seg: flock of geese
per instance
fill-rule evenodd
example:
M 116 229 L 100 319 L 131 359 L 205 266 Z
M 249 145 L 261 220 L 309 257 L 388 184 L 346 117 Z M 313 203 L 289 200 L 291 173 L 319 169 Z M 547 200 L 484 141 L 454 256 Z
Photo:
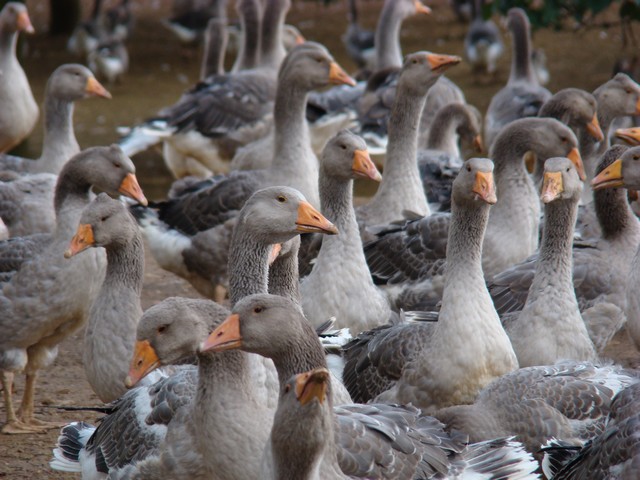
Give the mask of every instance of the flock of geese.
M 350 2 L 346 49 L 372 76 L 358 83 L 339 66 L 324 46 L 297 36 L 285 42 L 285 19 L 291 0 L 235 0 L 243 31 L 242 44 L 231 72 L 223 69 L 227 36 L 226 1 L 220 0 L 208 24 L 201 80 L 173 105 L 128 132 L 118 145 L 79 148 L 73 129 L 73 103 L 90 96 L 111 97 L 88 68 L 73 63 L 56 68 L 47 84 L 43 112 L 45 139 L 39 160 L 1 155 L 0 214 L 10 238 L 0 241 L 0 364 L 7 434 L 33 433 L 59 426 L 33 416 L 37 373 L 53 362 L 63 339 L 84 326 L 83 366 L 93 391 L 106 404 L 98 427 L 79 421 L 63 426 L 50 465 L 55 470 L 80 473 L 83 479 L 463 479 L 633 479 L 640 469 L 640 372 L 605 357 L 605 348 L 622 328 L 640 349 L 640 223 L 630 203 L 640 181 L 640 129 L 615 129 L 616 118 L 640 114 L 640 85 L 620 73 L 591 93 L 571 88 L 552 94 L 540 84 L 532 63 L 529 21 L 524 10 L 512 8 L 506 17 L 513 44 L 512 73 L 483 116 L 465 101 L 463 92 L 442 74 L 462 61 L 459 57 L 423 51 L 401 56 L 399 34 L 403 19 L 430 11 L 417 0 L 385 0 L 375 34 L 358 26 L 355 2 Z M 9 2 L 0 13 L 0 150 L 6 152 L 29 135 L 39 110 L 15 53 L 18 33 L 33 31 L 25 5 Z M 162 267 L 184 278 L 209 300 L 171 297 L 143 312 L 140 305 L 146 247 Z M 130 155 L 161 142 L 166 162 L 177 178 L 165 201 L 149 203 L 140 189 Z M 497 28 L 475 14 L 465 46 L 469 61 L 491 73 L 504 47 Z M 354 179 L 380 182 L 374 197 L 354 208 Z M 21 405 L 13 403 L 13 376 L 27 375 Z M 385 152 L 383 178 L 369 151 Z M 465 158 L 470 150 L 488 151 L 488 158 Z

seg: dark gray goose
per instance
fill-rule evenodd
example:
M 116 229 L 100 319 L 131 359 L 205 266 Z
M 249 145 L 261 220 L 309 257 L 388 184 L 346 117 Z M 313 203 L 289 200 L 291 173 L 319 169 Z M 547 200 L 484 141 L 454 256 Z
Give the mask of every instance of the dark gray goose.
M 74 102 L 90 96 L 111 97 L 108 91 L 100 84 L 86 67 L 78 64 L 67 64 L 59 67 L 54 71 L 47 82 L 44 105 L 44 135 L 42 152 L 39 158 L 35 160 L 7 155 L 0 156 L 0 169 L 18 172 L 19 176 L 13 180 L 0 183 L 0 214 L 10 230 L 11 236 L 23 236 L 38 233 L 52 233 L 56 223 L 52 200 L 58 175 L 67 161 L 81 150 L 75 137 L 73 125 Z
M 277 411 L 270 442 L 265 451 L 265 463 L 269 466 L 266 478 L 408 478 L 428 477 L 446 475 L 455 468 L 457 453 L 464 459 L 465 453 L 459 439 L 442 435 L 442 425 L 428 417 L 416 417 L 418 410 L 412 407 L 384 404 L 356 405 L 337 405 L 335 393 L 336 381 L 326 369 L 323 351 L 315 333 L 295 304 L 285 298 L 263 294 L 246 297 L 234 307 L 232 315 L 213 331 L 201 347 L 203 351 L 213 350 L 221 351 L 238 348 L 272 358 L 276 366 L 280 383 L 280 399 L 292 392 L 288 380 L 296 373 L 309 370 L 321 371 L 324 384 L 323 396 L 327 403 L 324 442 L 327 452 L 326 463 L 321 461 L 319 477 L 309 476 L 283 477 L 285 463 L 277 461 L 277 455 L 283 452 L 276 447 L 276 438 L 284 434 L 285 425 L 279 424 L 285 414 L 283 410 Z M 536 465 L 523 459 L 523 464 L 514 470 L 512 479 L 529 473 Z M 306 466 L 315 464 L 313 452 L 296 452 L 296 457 L 310 463 Z M 395 422 L 394 433 L 379 434 L 379 425 Z M 290 468 L 298 467 L 292 455 L 288 462 Z M 352 442 L 355 435 L 360 439 L 357 443 Z M 406 442 L 407 446 L 399 448 L 400 444 Z M 287 475 L 293 474 L 293 470 L 287 470 Z M 271 468 L 278 466 L 275 472 Z
M 504 51 L 504 45 L 500 31 L 494 22 L 490 19 L 485 20 L 483 13 L 484 0 L 472 0 L 473 17 L 464 40 L 464 46 L 465 58 L 471 65 L 475 72 L 484 71 L 491 75 L 495 74 L 497 67 L 496 62 L 502 55 Z
M 411 403 L 427 413 L 445 406 L 471 402 L 479 391 L 494 379 L 517 368 L 518 364 L 510 342 L 501 324 L 486 287 L 481 263 L 482 241 L 489 218 L 489 207 L 496 202 L 492 162 L 488 159 L 473 158 L 465 163 L 453 185 L 451 221 L 447 246 L 447 259 L 441 309 L 437 322 L 400 323 L 396 325 L 386 325 L 360 335 L 344 348 L 346 362 L 343 379 L 355 401 L 366 401 L 373 398 L 386 402 Z M 457 341 L 464 336 L 465 343 Z
M 525 167 L 524 158 L 542 161 L 555 156 L 570 156 L 578 166 L 581 159 L 576 148 L 577 140 L 569 128 L 554 119 L 528 118 L 514 121 L 502 130 L 494 143 L 491 154 L 495 164 L 495 177 L 500 196 L 490 215 L 483 246 L 482 264 L 484 273 L 487 277 L 525 259 L 537 250 L 540 218 L 540 202 L 533 182 Z M 387 290 L 396 306 L 408 310 L 434 306 L 442 297 L 442 282 L 450 218 L 448 214 L 438 213 L 427 217 L 396 223 L 383 228 L 377 233 L 378 239 L 365 246 L 365 255 L 374 279 L 378 283 L 388 283 Z
M 25 5 L 17 2 L 7 2 L 0 12 L 0 69 L 3 73 L 0 77 L 0 103 L 2 107 L 0 114 L 0 152 L 6 152 L 17 145 L 29 135 L 35 126 L 39 113 L 38 108 L 25 73 L 16 56 L 16 49 L 19 32 L 34 33 L 34 29 L 32 25 Z
M 282 65 L 275 108 L 276 140 L 273 163 L 268 169 L 257 171 L 240 171 L 206 180 L 176 198 L 156 204 L 154 208 L 136 212 L 154 257 L 162 267 L 185 278 L 204 295 L 215 298 L 215 285 L 226 284 L 226 261 L 231 230 L 239 211 L 248 197 L 257 189 L 271 185 L 288 185 L 300 190 L 313 205 L 318 206 L 318 163 L 308 141 L 308 128 L 304 119 L 306 95 L 311 89 L 323 87 L 332 82 L 350 82 L 351 80 L 337 64 L 324 47 L 311 41 L 292 49 Z
M 274 410 L 278 385 L 272 363 L 259 357 L 238 352 L 201 358 L 208 374 L 199 376 L 194 368 L 173 375 L 151 387 L 142 387 L 131 390 L 113 405 L 113 410 L 87 444 L 87 439 L 95 427 L 85 424 L 71 424 L 63 430 L 56 459 L 58 467 L 69 471 L 100 472 L 119 478 L 138 468 L 137 463 L 143 461 L 144 468 L 161 478 L 173 478 L 200 474 L 216 464 L 222 478 L 255 478 L 259 469 L 259 456 L 268 436 L 270 425 L 267 414 L 258 422 L 250 415 L 240 413 L 240 419 L 231 417 L 221 409 L 197 408 L 194 414 L 190 402 L 198 395 L 198 405 L 219 405 L 229 403 L 235 409 L 247 408 L 247 404 L 228 398 L 240 395 L 256 407 Z M 274 242 L 284 242 L 300 233 L 315 229 L 334 232 L 332 225 L 316 211 L 311 219 L 299 213 L 300 206 L 306 202 L 300 193 L 286 187 L 271 187 L 257 192 L 246 204 L 235 232 L 230 270 L 232 304 L 245 295 L 268 292 L 268 264 Z M 196 354 L 197 348 L 213 327 L 228 315 L 228 310 L 211 301 L 172 298 L 146 311 L 138 327 L 138 342 L 127 381 L 130 386 L 159 366 Z M 238 439 L 227 432 L 236 430 L 241 424 L 241 429 L 253 427 L 254 439 L 242 445 L 242 453 L 249 447 L 254 450 L 250 459 L 243 458 L 242 465 L 232 459 L 232 465 L 211 450 L 228 453 L 239 449 L 230 444 Z M 262 379 L 257 385 L 250 388 L 242 381 L 254 378 Z M 196 432 L 201 428 L 205 430 L 203 437 L 184 433 L 186 428 Z M 83 431 L 81 444 L 77 443 L 77 431 Z M 74 442 L 75 450 L 66 449 L 69 441 Z M 193 327 L 194 321 L 208 327 Z M 263 408 L 255 404 L 262 400 L 266 402 Z M 170 340 L 175 333 L 180 342 Z M 175 432 L 169 436 L 166 425 Z M 217 437 L 215 442 L 209 441 L 212 434 Z M 131 432 L 124 441 L 123 432 Z
M 36 253 L 30 252 L 10 279 L 1 285 L 0 306 L 2 313 L 0 324 L 0 363 L 7 420 L 2 432 L 15 433 L 26 433 L 51 427 L 33 417 L 33 402 L 37 372 L 55 359 L 58 343 L 82 326 L 87 320 L 92 301 L 98 293 L 103 280 L 106 263 L 104 253 L 97 249 L 69 260 L 62 257 L 75 231 L 82 212 L 92 199 L 91 187 L 95 186 L 114 195 L 122 193 L 140 202 L 147 203 L 135 176 L 135 167 L 117 146 L 89 148 L 74 156 L 63 168 L 59 176 L 54 199 L 57 218 L 57 227 L 54 234 L 45 242 L 38 245 Z M 22 401 L 20 418 L 16 416 L 11 398 L 13 374 L 21 371 L 26 372 L 26 385 Z M 3 246 L 13 255 L 12 245 L 20 244 L 20 238 L 7 240 Z
M 627 194 L 623 188 L 601 189 L 600 184 L 606 185 L 616 159 L 623 157 L 628 165 L 633 165 L 633 159 L 640 151 L 636 148 L 627 151 L 626 147 L 617 145 L 607 151 L 596 171 L 598 180 L 594 184 L 594 204 L 602 235 L 596 242 L 575 245 L 573 249 L 573 284 L 580 309 L 592 339 L 598 351 L 602 350 L 624 321 L 625 297 L 631 266 L 628 260 L 633 257 L 640 242 L 640 224 L 628 205 Z M 525 261 L 502 272 L 489 280 L 488 285 L 497 310 L 502 315 L 509 312 L 520 311 L 525 305 L 535 271 L 538 255 L 534 255 Z
M 502 320 L 521 367 L 553 364 L 560 360 L 595 361 L 597 356 L 579 309 L 573 283 L 573 234 L 582 188 L 582 181 L 573 163 L 567 158 L 557 157 L 546 160 L 544 167 L 541 200 L 545 205 L 545 227 L 534 276 L 524 308 L 519 313 L 502 316 Z
M 508 13 L 508 26 L 512 36 L 512 62 L 510 76 L 506 86 L 496 93 L 490 103 L 485 118 L 484 134 L 487 147 L 491 147 L 496 137 L 503 127 L 513 121 L 525 117 L 532 117 L 537 115 L 540 108 L 551 96 L 550 92 L 539 84 L 531 63 L 531 49 L 530 26 L 528 18 L 524 10 L 517 8 L 511 8 Z

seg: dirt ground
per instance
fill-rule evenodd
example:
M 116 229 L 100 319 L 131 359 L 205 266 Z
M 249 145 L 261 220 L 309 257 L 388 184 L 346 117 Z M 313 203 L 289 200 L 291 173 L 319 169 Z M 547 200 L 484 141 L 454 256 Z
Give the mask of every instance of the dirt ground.
M 110 87 L 115 98 L 108 105 L 100 103 L 101 115 L 96 118 L 97 103 L 84 102 L 76 109 L 76 122 L 79 141 L 84 146 L 105 144 L 114 140 L 113 126 L 140 120 L 173 101 L 195 78 L 197 70 L 197 52 L 191 60 L 178 54 L 178 48 L 165 32 L 146 30 L 150 24 L 142 18 L 134 38 L 131 72 L 124 82 Z M 535 36 L 535 42 L 546 48 L 552 79 L 549 88 L 554 91 L 571 85 L 592 90 L 609 77 L 613 63 L 621 54 L 619 46 L 619 29 L 592 29 L 576 33 L 539 31 Z M 89 412 L 69 412 L 58 410 L 55 406 L 88 406 L 101 404 L 87 383 L 81 363 L 83 331 L 80 331 L 61 345 L 58 357 L 54 364 L 42 372 L 37 388 L 36 413 L 40 418 L 59 421 L 85 420 L 93 423 L 99 415 Z M 54 429 L 46 434 L 13 436 L 0 435 L 0 479 L 70 479 L 78 476 L 49 471 L 48 464 L 58 433 Z M 424 49 L 461 55 L 465 27 L 456 23 L 448 9 L 435 9 L 433 18 L 425 29 L 423 20 L 409 20 L 401 35 L 405 52 Z M 323 41 L 349 70 L 350 65 L 344 56 L 339 37 L 346 25 L 343 9 L 333 6 L 327 10 L 318 2 L 295 2 L 291 17 L 308 38 Z M 63 53 L 64 40 L 43 37 L 30 41 L 31 53 L 25 60 L 25 70 L 35 78 L 34 94 L 41 95 L 46 77 L 56 65 L 71 60 Z M 169 296 L 199 296 L 190 286 L 175 276 L 161 270 L 152 258 L 148 257 L 142 303 L 147 308 Z M 499 77 L 488 83 L 475 81 L 465 65 L 451 71 L 451 78 L 461 86 L 471 102 L 484 111 L 493 93 L 507 80 L 509 60 L 507 54 L 500 63 Z M 141 183 L 149 198 L 162 198 L 169 180 L 156 157 L 136 158 Z M 616 338 L 607 354 L 617 362 L 634 367 L 640 366 L 640 356 L 622 331 Z M 364 23 L 372 29 L 381 1 L 365 1 Z M 159 5 L 156 15 L 160 16 L 168 12 L 166 0 L 141 1 L 132 2 L 149 10 Z M 46 15 L 43 1 L 29 1 L 29 6 L 34 5 L 36 29 Z M 35 157 L 40 150 L 38 133 L 30 146 Z M 22 394 L 23 378 L 18 377 L 16 399 Z M 4 422 L 5 412 L 0 408 L 0 422 Z M 147 47 L 140 46 L 146 38 Z M 322 21 L 330 16 L 332 22 Z

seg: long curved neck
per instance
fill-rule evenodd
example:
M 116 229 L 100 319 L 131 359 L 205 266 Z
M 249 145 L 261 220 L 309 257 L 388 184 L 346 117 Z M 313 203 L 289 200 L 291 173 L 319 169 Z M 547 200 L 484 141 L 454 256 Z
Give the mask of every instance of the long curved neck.
M 287 298 L 299 306 L 301 305 L 301 297 L 299 289 L 299 268 L 298 255 L 300 244 L 300 237 L 296 235 L 296 238 L 292 239 L 291 250 L 284 255 L 278 257 L 269 268 L 269 275 L 268 279 L 269 293 Z
M 103 289 L 117 286 L 121 289 L 124 288 L 129 290 L 139 298 L 142 290 L 144 270 L 144 250 L 142 238 L 140 233 L 136 231 L 136 235 L 128 242 L 115 246 L 108 246 L 105 248 L 107 257 L 107 267 L 105 279 L 103 283 Z M 137 228 L 134 224 L 133 228 Z
M 69 159 L 81 150 L 75 136 L 73 122 L 74 103 L 70 101 L 57 98 L 47 94 L 45 102 L 44 109 L 45 118 L 44 121 L 44 131 L 43 148 L 40 162 L 34 166 L 34 171 L 58 174 Z
M 85 165 L 88 161 L 83 157 L 76 156 L 73 160 L 69 161 L 63 168 L 58 178 L 55 191 L 54 200 L 54 206 L 57 216 L 65 205 L 71 203 L 87 203 L 90 199 L 90 192 L 91 184 L 87 177 L 86 173 L 87 169 Z
M 484 284 L 484 278 L 481 261 L 483 236 L 487 225 L 489 214 L 489 206 L 485 204 L 479 205 L 475 208 L 461 208 L 454 202 L 452 206 L 447 246 L 447 260 L 444 290 L 448 290 L 448 285 L 454 285 L 462 281 L 466 284 Z M 492 301 L 485 287 L 487 298 Z M 443 296 L 443 308 L 445 304 Z
M 511 27 L 513 49 L 511 71 L 508 83 L 519 81 L 525 81 L 537 85 L 538 81 L 531 64 L 531 47 L 530 28 L 528 24 L 522 17 L 518 16 L 513 19 L 513 23 Z
M 598 221 L 601 228 L 603 238 L 611 240 L 623 235 L 637 220 L 630 208 L 629 204 L 626 198 L 628 192 L 623 188 L 611 188 L 594 191 L 594 206 Z
M 220 75 L 224 74 L 224 66 L 225 54 L 228 38 L 226 23 L 221 21 L 215 23 L 207 29 L 207 35 L 204 54 L 200 74 L 200 80 L 204 80 L 213 75 Z
M 251 0 L 242 4 L 239 12 L 241 15 L 241 23 L 243 34 L 243 40 L 242 45 L 232 69 L 232 71 L 236 71 L 255 68 L 258 64 L 260 59 L 261 35 L 262 27 L 260 23 L 261 17 L 261 12 L 257 1 Z
M 283 44 L 283 30 L 284 22 L 288 8 L 284 8 L 284 0 L 267 0 L 267 5 L 264 12 L 262 27 L 261 56 L 260 61 L 261 67 L 277 71 L 286 54 Z
M 457 142 L 457 130 L 464 118 L 462 112 L 444 112 L 440 115 L 436 115 L 429 131 L 428 141 L 427 145 L 429 149 L 443 151 L 452 155 L 459 156 L 460 154 Z
M 402 55 L 400 43 L 400 30 L 403 18 L 401 17 L 396 9 L 396 0 L 387 0 L 381 12 L 376 29 L 374 42 L 376 54 L 376 70 L 392 67 L 402 67 Z
M 232 236 L 231 247 L 228 262 L 230 303 L 232 307 L 240 300 L 246 296 L 259 293 L 268 293 L 268 259 L 271 248 L 267 243 L 261 242 L 248 232 L 243 224 L 244 220 L 241 216 Z
M 10 63 L 17 63 L 16 49 L 18 34 L 17 32 L 0 31 L 0 65 L 7 65 Z
M 545 291 L 552 286 L 555 290 L 567 292 L 567 298 L 575 297 L 573 285 L 573 235 L 577 214 L 578 201 L 573 200 L 567 201 L 556 201 L 545 205 L 545 226 L 535 275 L 527 299 L 527 303 L 534 301 L 541 295 L 545 295 Z

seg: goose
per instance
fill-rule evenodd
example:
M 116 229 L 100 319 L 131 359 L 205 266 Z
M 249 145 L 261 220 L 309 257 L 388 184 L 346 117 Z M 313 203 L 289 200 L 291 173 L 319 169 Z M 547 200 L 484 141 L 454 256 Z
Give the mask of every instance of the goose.
M 501 89 L 491 100 L 485 118 L 484 132 L 486 145 L 490 147 L 501 129 L 509 123 L 520 118 L 536 116 L 541 106 L 551 97 L 551 93 L 546 89 L 540 86 L 531 64 L 531 49 L 530 26 L 528 18 L 524 10 L 517 8 L 511 8 L 508 13 L 508 26 L 512 35 L 512 62 L 510 76 L 506 86 Z
M 593 185 L 595 199 L 594 204 L 602 232 L 601 238 L 591 245 L 578 245 L 573 248 L 573 283 L 579 307 L 597 351 L 601 352 L 611 338 L 624 322 L 625 296 L 630 268 L 629 259 L 633 257 L 640 243 L 640 224 L 628 205 L 625 191 L 621 188 L 600 190 L 598 184 L 607 178 L 611 165 L 619 158 L 625 158 L 628 163 L 640 150 L 632 151 L 618 145 L 609 149 L 603 157 L 595 173 L 604 175 Z M 489 288 L 497 310 L 502 315 L 524 308 L 532 281 L 538 256 L 533 256 L 525 261 L 503 271 L 489 280 Z
M 374 397 L 376 401 L 410 403 L 428 413 L 445 406 L 472 402 L 478 392 L 494 379 L 519 367 L 512 346 L 501 324 L 485 285 L 481 261 L 482 241 L 489 217 L 489 209 L 496 201 L 492 162 L 487 159 L 474 158 L 466 161 L 453 185 L 451 221 L 447 246 L 447 259 L 441 308 L 437 322 L 400 323 L 396 325 L 386 325 L 359 335 L 344 347 L 346 364 L 343 375 L 344 382 L 355 401 L 366 401 Z M 463 346 L 446 339 L 466 338 Z
M 358 332 L 387 322 L 391 311 L 385 294 L 373 285 L 364 255 L 353 204 L 353 179 L 359 177 L 379 181 L 381 176 L 368 155 L 365 141 L 347 130 L 342 130 L 328 143 L 323 152 L 321 160 L 319 185 L 321 200 L 321 210 L 332 219 L 340 234 L 330 238 L 320 239 L 322 244 L 310 274 L 304 278 L 300 286 L 303 309 L 308 320 L 316 328 L 331 316 L 337 317 L 336 328 L 348 327 L 353 331 Z
M 623 389 L 638 382 L 638 373 L 615 365 L 600 366 L 587 362 L 576 362 L 567 361 L 552 365 L 521 368 L 495 380 L 478 393 L 472 404 L 451 406 L 435 412 L 434 416 L 444 423 L 449 431 L 468 433 L 470 443 L 507 435 L 514 435 L 516 440 L 522 442 L 529 452 L 536 453 L 550 438 L 556 438 L 579 446 L 602 430 L 614 396 Z
M 547 477 L 556 480 L 580 479 L 593 480 L 604 478 L 633 478 L 637 471 L 637 466 L 640 455 L 638 448 L 637 435 L 639 418 L 638 413 L 640 405 L 640 383 L 635 383 L 616 394 L 611 403 L 604 430 L 580 448 L 563 441 L 551 441 L 542 449 L 544 453 L 543 470 Z
M 348 23 L 347 30 L 342 37 L 347 53 L 359 68 L 372 67 L 375 54 L 374 44 L 375 40 L 375 33 L 364 29 L 358 24 L 358 9 L 356 0 L 348 0 L 348 9 L 347 13 Z
M 241 0 L 236 2 L 236 10 L 238 14 L 243 34 L 243 41 L 241 44 L 231 71 L 235 72 L 243 70 L 249 70 L 258 67 L 260 63 L 260 41 L 261 27 L 260 22 L 262 15 L 261 5 L 255 0 Z
M 545 160 L 541 199 L 545 206 L 545 226 L 534 277 L 523 309 L 515 315 L 502 316 L 502 320 L 521 367 L 553 364 L 560 360 L 595 361 L 597 356 L 580 312 L 574 289 L 572 247 L 574 226 L 576 221 L 578 204 L 582 191 L 582 182 L 576 168 L 568 158 L 556 157 Z
M 10 280 L 2 285 L 0 304 L 3 312 L 1 324 L 0 364 L 7 421 L 2 430 L 6 433 L 27 433 L 52 427 L 33 417 L 33 402 L 37 372 L 56 358 L 58 343 L 83 325 L 87 319 L 92 300 L 97 294 L 104 276 L 105 259 L 103 253 L 97 250 L 67 261 L 62 255 L 73 235 L 83 208 L 90 202 L 92 185 L 112 194 L 122 193 L 141 203 L 147 203 L 135 176 L 135 167 L 116 145 L 109 147 L 95 147 L 82 151 L 66 163 L 59 176 L 54 199 L 57 219 L 57 227 L 49 242 L 35 255 L 24 262 Z M 15 413 L 11 396 L 14 372 L 26 372 L 26 383 L 19 419 Z
M 290 0 L 270 0 L 266 4 L 262 21 L 260 64 L 257 68 L 212 77 L 185 93 L 177 103 L 160 111 L 157 116 L 132 129 L 128 135 L 120 141 L 124 151 L 132 155 L 162 141 L 170 144 L 171 154 L 188 156 L 197 160 L 214 173 L 227 172 L 229 168 L 228 162 L 238 146 L 246 144 L 263 136 L 270 126 L 269 118 L 276 92 L 278 69 L 286 54 L 282 45 L 282 34 L 285 16 L 290 7 Z
M 204 182 L 203 187 L 157 205 L 157 211 L 150 209 L 140 212 L 140 223 L 153 255 L 162 267 L 179 275 L 191 282 L 202 294 L 211 298 L 215 297 L 215 285 L 226 283 L 226 258 L 232 225 L 239 209 L 254 191 L 264 186 L 285 184 L 299 189 L 314 206 L 319 206 L 318 193 L 318 165 L 308 141 L 308 129 L 304 120 L 304 108 L 307 91 L 334 82 L 352 83 L 351 78 L 338 66 L 325 48 L 312 42 L 308 42 L 291 50 L 281 68 L 275 111 L 276 139 L 273 164 L 267 169 L 259 171 L 239 171 Z
M 626 187 L 630 189 L 640 189 L 640 172 L 635 164 L 640 157 L 640 147 L 632 147 L 626 151 L 618 158 L 612 162 L 595 177 L 592 182 L 593 188 L 597 191 L 601 189 L 607 189 L 621 190 L 614 187 Z M 625 299 L 617 305 L 625 305 L 627 331 L 637 348 L 640 348 L 640 303 L 637 298 L 636 282 L 638 275 L 637 271 L 640 260 L 640 242 L 636 242 L 636 251 L 634 255 L 628 254 L 624 259 L 624 266 L 628 268 L 628 276 L 624 275 L 622 282 L 622 287 Z M 635 215 L 629 212 L 632 219 L 637 222 Z M 632 258 L 630 266 L 628 258 Z M 615 146 L 611 149 L 622 147 Z
M 111 39 L 100 43 L 96 49 L 88 55 L 87 62 L 90 69 L 100 78 L 105 79 L 111 85 L 121 80 L 127 72 L 129 68 L 129 54 L 126 46 L 123 40 L 117 39 Z
M 451 464 L 455 463 L 455 454 L 462 450 L 454 438 L 442 437 L 441 424 L 426 416 L 421 423 L 413 415 L 419 411 L 412 407 L 382 404 L 337 406 L 335 390 L 338 384 L 326 368 L 322 349 L 313 330 L 295 304 L 284 298 L 266 294 L 247 296 L 234 307 L 233 314 L 213 331 L 201 347 L 201 351 L 225 351 L 238 348 L 272 358 L 278 371 L 281 399 L 291 391 L 288 379 L 297 372 L 303 372 L 310 368 L 322 373 L 323 382 L 326 386 L 323 395 L 328 407 L 327 428 L 324 443 L 333 450 L 329 458 L 331 462 L 321 467 L 321 478 L 415 478 L 421 469 L 428 476 L 446 473 Z M 270 442 L 265 450 L 263 465 L 273 465 L 274 436 L 285 434 L 279 428 L 279 415 L 284 415 L 281 409 L 276 415 Z M 388 421 L 395 415 L 398 422 L 395 436 L 384 436 L 374 434 L 369 426 Z M 308 478 L 279 470 L 266 478 Z M 401 442 L 396 434 L 405 437 L 412 447 L 399 449 L 394 446 Z M 355 433 L 366 446 L 355 445 L 352 440 Z M 310 452 L 298 452 L 308 461 L 314 459 Z M 530 463 L 528 468 L 535 469 L 535 463 Z M 281 332 L 276 339 L 272 332 Z M 436 456 L 441 459 L 437 462 L 431 460 Z M 279 463 L 279 469 L 285 464 Z
M 88 20 L 79 23 L 74 29 L 66 44 L 66 49 L 80 59 L 86 59 L 89 53 L 96 49 L 103 35 L 101 17 L 102 0 L 95 0 L 92 11 Z
M 31 133 L 38 119 L 39 110 L 25 73 L 16 56 L 17 37 L 20 32 L 34 33 L 34 29 L 31 23 L 26 5 L 16 2 L 7 2 L 0 12 L 0 69 L 2 73 L 0 80 L 0 102 L 2 106 L 0 116 L 0 152 L 7 152 L 21 142 Z
M 0 184 L 0 213 L 10 230 L 12 236 L 22 236 L 38 233 L 51 233 L 55 227 L 55 216 L 52 201 L 58 174 L 68 160 L 80 151 L 74 132 L 73 123 L 73 110 L 75 101 L 92 96 L 111 98 L 109 92 L 100 84 L 86 67 L 78 64 L 66 64 L 57 68 L 49 78 L 45 92 L 44 113 L 45 118 L 43 148 L 39 159 L 35 160 L 7 155 L 0 156 L 0 168 L 18 172 L 17 178 Z
M 129 360 L 132 356 L 137 324 L 143 312 L 140 303 L 144 270 L 144 254 L 142 238 L 135 220 L 124 205 L 103 193 L 97 196 L 83 212 L 77 230 L 64 256 L 70 258 L 90 248 L 105 247 L 107 262 L 105 280 L 91 308 L 84 336 L 83 364 L 89 385 L 100 399 L 106 403 L 116 400 L 126 392 L 124 382 L 129 370 Z
M 465 57 L 475 71 L 485 70 L 490 75 L 495 74 L 497 67 L 497 61 L 502 55 L 504 51 L 504 44 L 499 29 L 491 19 L 485 20 L 482 11 L 484 2 L 481 0 L 474 0 L 472 3 L 473 11 L 473 19 L 470 25 L 464 40 L 464 47 Z
M 430 213 L 420 179 L 416 163 L 417 141 L 417 128 L 424 105 L 427 92 L 445 70 L 459 63 L 461 59 L 455 56 L 433 54 L 429 52 L 418 52 L 407 56 L 398 79 L 398 86 L 391 113 L 389 128 L 389 140 L 384 178 L 375 194 L 367 204 L 358 208 L 356 213 L 363 238 L 367 238 L 364 227 L 387 223 L 402 218 L 402 211 L 407 210 L 423 216 Z
M 210 374 L 198 377 L 193 368 L 165 379 L 151 387 L 141 387 L 131 390 L 114 405 L 114 410 L 101 425 L 88 443 L 94 427 L 74 424 L 62 432 L 59 455 L 55 455 L 58 467 L 93 473 L 98 469 L 117 478 L 128 469 L 137 469 L 136 463 L 149 456 L 146 469 L 158 466 L 158 450 L 165 437 L 165 424 L 179 433 L 189 421 L 177 420 L 173 428 L 170 421 L 185 407 L 188 419 L 198 382 L 211 382 Z M 245 205 L 235 231 L 230 268 L 232 304 L 247 294 L 266 293 L 268 286 L 268 262 L 274 242 L 284 242 L 302 232 L 322 231 L 336 233 L 335 227 L 309 205 L 300 193 L 288 187 L 271 187 L 255 193 Z M 228 315 L 228 310 L 210 301 L 171 298 L 146 311 L 138 326 L 138 343 L 126 382 L 130 386 L 162 364 L 196 354 L 196 349 L 210 331 L 186 326 L 199 317 L 211 327 Z M 199 390 L 199 395 L 213 395 L 217 397 L 205 401 L 203 405 L 218 405 L 228 402 L 229 389 L 220 387 L 222 381 L 232 384 L 231 395 L 237 395 L 238 383 L 238 368 L 249 378 L 262 372 L 261 387 L 276 395 L 278 387 L 271 361 L 263 364 L 259 357 L 235 353 L 207 357 L 207 365 L 218 362 L 231 369 L 228 376 L 223 368 L 214 368 L 214 378 L 221 375 L 214 387 Z M 207 414 L 206 421 L 222 421 L 208 433 L 223 432 L 218 442 L 206 442 L 199 446 L 210 452 L 213 445 L 226 453 L 235 450 L 222 447 L 235 439 L 226 434 L 238 426 L 221 427 L 229 422 L 238 425 L 238 421 L 217 408 Z M 238 471 L 221 478 L 252 478 L 257 476 L 260 449 L 242 469 L 236 462 L 223 468 Z M 74 453 L 64 449 L 68 436 L 79 429 L 87 432 L 83 443 Z M 168 440 L 163 455 L 171 455 L 171 449 L 197 439 L 189 436 L 181 441 L 177 433 L 177 443 Z M 262 448 L 268 436 L 270 422 L 267 416 L 261 418 Z M 190 460 L 201 450 L 193 450 L 180 465 L 188 468 Z M 241 416 L 252 422 L 254 428 L 257 420 L 246 412 Z M 135 431 L 125 441 L 122 432 L 131 428 Z M 182 340 L 178 342 L 170 340 L 173 332 Z M 240 408 L 243 404 L 234 400 L 230 402 Z M 195 330 L 204 332 L 202 336 L 193 335 Z M 238 366 L 238 359 L 250 366 Z M 255 399 L 266 398 L 258 392 Z M 276 405 L 274 396 L 271 414 Z M 259 430 L 252 428 L 257 438 Z M 143 419 L 149 415 L 149 424 Z M 203 414 L 209 409 L 200 409 Z
M 483 243 L 482 265 L 485 276 L 490 277 L 515 263 L 523 261 L 537 249 L 540 215 L 540 202 L 534 185 L 524 165 L 523 158 L 542 161 L 555 156 L 569 156 L 578 166 L 581 162 L 576 138 L 570 129 L 555 119 L 547 118 L 528 118 L 514 121 L 503 129 L 495 141 L 490 154 L 495 164 L 495 177 L 500 196 L 489 217 L 489 221 Z M 396 307 L 407 309 L 421 309 L 437 303 L 442 297 L 442 280 L 450 218 L 448 214 L 441 213 L 422 218 L 414 218 L 404 222 L 382 228 L 377 234 L 378 238 L 365 246 L 365 255 L 375 281 L 380 284 L 388 283 L 387 291 Z M 519 205 L 519 210 L 514 210 L 513 205 Z

